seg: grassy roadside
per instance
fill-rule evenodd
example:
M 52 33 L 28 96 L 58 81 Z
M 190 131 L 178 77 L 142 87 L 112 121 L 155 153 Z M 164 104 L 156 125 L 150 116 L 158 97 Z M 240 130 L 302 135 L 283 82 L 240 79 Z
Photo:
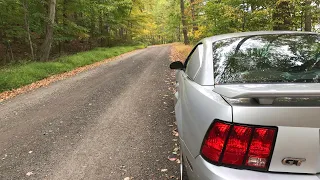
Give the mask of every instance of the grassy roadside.
M 128 52 L 138 49 L 144 48 L 146 46 L 118 46 L 120 47 L 104 48 L 98 48 L 90 51 L 78 53 L 74 55 L 61 57 L 54 61 L 48 62 L 31 62 L 26 64 L 14 65 L 10 66 L 0 69 L 0 93 L 6 91 L 18 88 L 31 83 L 41 80 L 50 76 L 70 71 L 79 67 L 85 66 L 93 63 L 101 61 L 105 59 L 114 57 L 122 54 Z

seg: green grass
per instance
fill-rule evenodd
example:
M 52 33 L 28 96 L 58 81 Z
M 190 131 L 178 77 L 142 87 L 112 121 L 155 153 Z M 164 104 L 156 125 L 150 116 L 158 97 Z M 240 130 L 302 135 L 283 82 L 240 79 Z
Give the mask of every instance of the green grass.
M 74 55 L 61 57 L 54 61 L 48 62 L 30 62 L 25 64 L 13 65 L 8 66 L 0 69 L 0 93 L 5 91 L 14 89 L 30 84 L 34 82 L 48 77 L 57 74 L 70 71 L 76 68 L 91 64 L 102 60 L 120 55 L 124 53 L 132 51 L 138 49 L 144 48 L 144 46 L 117 46 L 119 47 L 105 48 L 97 48 L 93 50 L 85 52 L 78 53 Z

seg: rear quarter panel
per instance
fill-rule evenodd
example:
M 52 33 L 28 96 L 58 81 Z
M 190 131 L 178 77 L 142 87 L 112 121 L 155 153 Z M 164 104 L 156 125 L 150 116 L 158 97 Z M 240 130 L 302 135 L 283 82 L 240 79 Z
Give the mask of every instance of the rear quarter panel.
M 203 139 L 209 127 L 214 119 L 218 119 L 226 121 L 232 122 L 232 110 L 230 105 L 226 103 L 224 99 L 219 95 L 212 91 L 213 87 L 211 86 L 202 86 L 192 81 L 188 78 L 184 72 L 180 72 L 178 77 L 179 81 L 179 98 L 175 108 L 176 112 L 176 116 L 180 137 L 193 157 L 195 157 L 200 154 L 200 150 Z

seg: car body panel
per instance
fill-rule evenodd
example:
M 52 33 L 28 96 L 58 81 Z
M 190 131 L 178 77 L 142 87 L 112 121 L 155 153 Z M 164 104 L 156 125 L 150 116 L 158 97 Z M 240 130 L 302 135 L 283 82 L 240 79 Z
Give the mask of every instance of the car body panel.
M 193 172 L 193 178 L 190 180 L 320 180 L 319 175 L 297 174 L 281 173 L 261 172 L 246 170 L 241 170 L 229 168 L 228 167 L 216 166 L 209 163 L 200 156 L 198 156 L 195 161 Z
M 210 43 L 221 40 L 231 38 L 245 36 L 260 35 L 264 35 L 281 34 L 318 34 L 314 32 L 310 32 L 292 31 L 252 31 L 250 32 L 243 32 L 235 33 L 223 34 L 210 37 L 206 38 L 205 38 L 200 42 L 205 42 Z
M 277 126 L 298 127 L 305 127 L 320 128 L 320 107 L 295 107 L 297 106 L 290 107 L 286 107 L 270 106 L 264 105 L 262 106 L 233 106 L 233 117 L 234 117 L 233 121 L 238 123 L 251 124 L 256 124 L 264 126 Z
M 239 33 L 220 35 L 204 39 L 197 46 L 201 45 L 203 57 L 198 53 L 198 62 L 193 62 L 194 66 L 189 71 L 177 70 L 176 75 L 177 82 L 176 86 L 177 90 L 175 94 L 175 110 L 181 144 L 181 149 L 184 157 L 188 160 L 188 164 L 184 163 L 187 167 L 190 180 L 244 180 L 251 179 L 270 180 L 285 179 L 296 180 L 300 179 L 313 180 L 319 180 L 320 164 L 320 83 L 301 83 L 237 84 L 215 84 L 214 77 L 214 67 L 212 51 L 214 42 L 220 40 L 235 37 L 270 34 L 310 34 L 303 32 L 294 32 L 288 31 L 270 32 L 257 32 Z M 203 159 L 200 154 L 202 143 L 208 129 L 214 120 L 219 120 L 243 124 L 263 126 L 274 126 L 278 127 L 278 132 L 268 172 L 259 172 L 250 170 L 236 169 L 214 165 Z M 298 158 L 307 159 L 299 166 L 282 164 L 283 158 Z
M 246 170 L 234 169 L 226 167 L 214 165 L 208 162 L 200 155 L 194 158 L 191 155 L 185 144 L 182 139 L 181 147 L 185 161 L 187 157 L 191 165 L 192 163 L 192 168 L 185 162 L 185 167 L 188 173 L 188 179 L 191 180 L 258 180 L 256 179 L 263 180 L 302 180 L 300 179 L 307 180 L 320 180 L 320 174 L 313 175 L 309 174 L 297 174 L 283 173 L 261 172 Z
M 246 98 L 269 97 L 311 97 L 316 96 L 316 97 L 320 96 L 320 83 L 292 83 L 288 84 L 248 84 L 226 85 L 216 85 L 214 91 L 215 92 L 229 98 Z
M 201 67 L 202 67 L 203 60 L 204 56 L 203 51 L 203 44 L 199 44 L 195 50 L 194 51 L 191 57 L 190 56 L 190 61 L 188 67 L 186 68 L 186 72 L 191 80 L 195 80 L 196 77 L 200 68 Z
M 319 140 L 319 129 L 317 128 L 288 127 L 278 126 L 278 134 L 273 154 L 269 169 L 269 171 L 278 172 L 308 173 L 313 174 L 320 172 L 319 166 L 320 164 L 319 149 L 320 151 Z M 302 158 L 307 159 L 300 166 L 292 165 L 283 165 L 282 160 L 287 157 Z
M 176 117 L 178 125 L 181 138 L 183 138 L 189 149 L 193 157 L 199 155 L 202 142 L 208 128 L 210 126 L 214 119 L 223 119 L 230 122 L 232 121 L 232 110 L 230 106 L 221 96 L 217 94 L 212 91 L 213 87 L 209 86 L 203 87 L 201 89 L 200 85 L 189 79 L 185 72 L 179 71 L 177 74 L 177 79 L 179 79 L 179 87 L 177 88 L 179 96 L 179 99 L 175 107 Z M 199 111 L 199 109 L 203 109 L 203 111 Z
M 212 50 L 212 43 L 209 43 L 205 41 L 203 43 L 203 52 L 204 56 L 202 60 L 202 65 L 199 69 L 199 70 L 195 79 L 195 82 L 199 84 L 199 85 L 208 86 L 212 86 L 214 85 L 213 66 L 213 61 L 208 61 L 208 59 L 213 59 Z

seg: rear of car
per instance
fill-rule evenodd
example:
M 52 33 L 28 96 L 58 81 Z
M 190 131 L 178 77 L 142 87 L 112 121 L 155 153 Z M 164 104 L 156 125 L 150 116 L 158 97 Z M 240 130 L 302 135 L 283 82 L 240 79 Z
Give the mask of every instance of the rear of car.
M 315 180 L 320 179 L 320 120 L 320 34 L 310 33 L 284 32 L 254 32 L 219 36 L 206 39 L 199 43 L 187 59 L 185 70 L 177 72 L 177 102 L 175 108 L 179 131 L 181 136 L 181 143 L 184 161 L 190 179 L 208 180 L 283 179 L 298 179 Z

